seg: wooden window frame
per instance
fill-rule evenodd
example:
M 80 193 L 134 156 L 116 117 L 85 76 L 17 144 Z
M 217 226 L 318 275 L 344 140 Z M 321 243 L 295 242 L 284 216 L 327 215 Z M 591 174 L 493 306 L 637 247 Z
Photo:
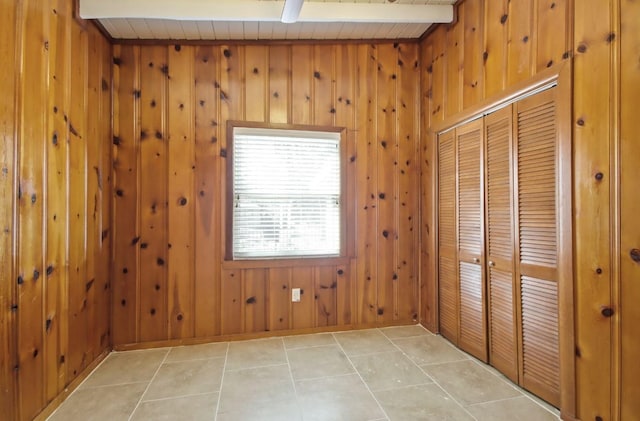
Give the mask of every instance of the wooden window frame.
M 290 266 L 327 265 L 343 264 L 353 256 L 353 250 L 349 250 L 347 245 L 354 242 L 348 240 L 348 234 L 353 231 L 348 228 L 349 221 L 354 219 L 347 216 L 348 202 L 355 199 L 348 196 L 347 181 L 350 177 L 347 173 L 347 127 L 283 124 L 232 120 L 228 120 L 227 125 L 227 156 L 225 188 L 226 192 L 224 196 L 226 200 L 223 235 L 225 248 L 223 266 L 227 268 L 272 267 Z M 247 259 L 234 259 L 233 254 L 233 175 L 234 131 L 236 127 L 243 128 L 272 129 L 340 133 L 339 143 L 340 147 L 339 155 L 340 165 L 340 253 L 336 256 L 306 256 L 302 255 L 289 257 L 263 257 Z

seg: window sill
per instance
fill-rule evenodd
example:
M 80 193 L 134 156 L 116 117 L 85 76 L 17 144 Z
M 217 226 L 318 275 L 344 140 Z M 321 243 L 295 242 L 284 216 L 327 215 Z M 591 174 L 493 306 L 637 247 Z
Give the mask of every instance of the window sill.
M 338 257 L 302 258 L 291 258 L 257 259 L 235 260 L 224 260 L 222 263 L 222 269 L 249 269 L 293 267 L 333 266 L 341 266 L 348 265 L 350 258 L 345 256 L 340 256 Z

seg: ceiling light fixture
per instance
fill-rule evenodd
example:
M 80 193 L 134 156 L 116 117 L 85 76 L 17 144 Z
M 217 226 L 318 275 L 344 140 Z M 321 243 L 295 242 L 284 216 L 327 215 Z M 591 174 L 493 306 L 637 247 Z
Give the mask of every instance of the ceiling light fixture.
M 282 13 L 281 18 L 281 23 L 295 23 L 298 19 L 301 10 L 303 5 L 304 0 L 285 0 L 285 2 Z

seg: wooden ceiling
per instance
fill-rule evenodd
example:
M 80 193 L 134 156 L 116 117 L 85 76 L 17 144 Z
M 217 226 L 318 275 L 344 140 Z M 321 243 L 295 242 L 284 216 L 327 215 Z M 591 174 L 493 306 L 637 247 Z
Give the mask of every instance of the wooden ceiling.
M 305 0 L 297 23 L 281 23 L 280 19 L 284 0 L 114 0 L 107 2 L 103 0 L 80 0 L 80 16 L 89 19 L 96 19 L 114 39 L 150 40 L 325 40 L 400 39 L 419 38 L 433 23 L 452 22 L 454 0 Z

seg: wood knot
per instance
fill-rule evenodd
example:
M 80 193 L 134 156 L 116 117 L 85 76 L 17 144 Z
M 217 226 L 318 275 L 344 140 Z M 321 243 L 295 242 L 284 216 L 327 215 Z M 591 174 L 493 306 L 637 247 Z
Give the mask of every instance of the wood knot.
M 128 268 L 126 267 L 125 266 L 122 270 L 123 275 L 124 274 L 127 274 L 128 272 Z
M 178 314 L 176 318 L 177 318 L 178 321 L 182 321 L 183 319 L 183 314 Z
M 604 177 L 603 173 L 601 172 L 599 172 L 595 174 L 595 178 L 597 181 L 601 181 Z
M 177 44 L 174 47 L 175 51 L 179 52 L 180 50 L 181 52 L 181 45 Z
M 614 310 L 611 308 L 609 307 L 605 307 L 601 309 L 601 313 L 603 316 L 608 318 L 613 316 L 614 314 Z
M 640 249 L 635 248 L 630 251 L 630 256 L 633 261 L 637 263 L 640 263 Z
M 581 44 L 577 47 L 577 51 L 580 53 L 585 53 L 587 50 L 587 46 L 585 44 Z
M 602 275 L 603 270 L 601 268 L 597 268 L 596 271 L 596 273 L 600 275 L 601 273 Z
M 253 296 L 251 297 L 249 297 L 246 301 L 247 304 L 253 304 L 257 302 L 256 298 Z
M 152 316 L 156 314 L 156 312 L 155 308 L 151 308 L 153 309 L 150 309 L 150 313 Z
M 181 206 L 185 206 L 187 203 L 188 202 L 186 198 L 185 197 L 181 197 L 179 200 L 179 205 Z
M 505 24 L 508 18 L 508 15 L 507 14 L 503 14 L 500 19 L 500 23 L 503 24 Z
M 383 230 L 382 234 L 384 238 L 388 238 L 389 234 L 390 233 L 386 230 Z
M 163 266 L 165 263 L 164 259 L 162 258 L 157 258 L 157 263 L 159 266 Z
M 379 198 L 381 199 L 385 199 L 386 195 L 385 197 L 385 193 L 379 193 Z
M 343 269 L 339 269 L 337 272 L 338 275 L 342 275 L 344 274 L 344 270 Z
M 224 49 L 223 52 L 224 57 L 226 58 L 230 58 L 232 55 L 231 51 L 228 49 Z

